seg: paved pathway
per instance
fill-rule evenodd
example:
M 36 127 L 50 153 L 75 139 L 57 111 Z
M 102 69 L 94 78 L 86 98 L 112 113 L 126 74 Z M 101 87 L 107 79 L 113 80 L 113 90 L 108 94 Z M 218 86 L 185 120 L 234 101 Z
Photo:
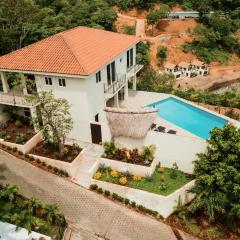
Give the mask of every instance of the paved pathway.
M 97 194 L 82 188 L 52 174 L 46 172 L 18 159 L 12 157 L 4 153 L 0 153 L 0 165 L 4 164 L 6 168 L 2 175 L 7 179 L 2 181 L 12 182 L 18 185 L 22 193 L 27 197 L 35 196 L 39 198 L 44 202 L 58 203 L 65 216 L 73 222 L 76 237 L 72 239 L 81 239 L 80 235 L 86 236 L 90 237 L 91 233 L 95 233 L 108 239 L 144 239 L 148 240 L 155 239 L 163 240 L 168 239 L 175 239 L 171 229 L 166 225 L 148 217 L 141 215 L 122 206 L 114 203 Z
M 72 240 L 99 239 L 144 240 L 174 240 L 176 239 L 170 227 L 147 216 L 142 215 L 123 206 L 106 199 L 102 196 L 81 187 L 38 168 L 28 163 L 11 156 L 3 152 L 0 152 L 0 182 L 11 182 L 18 185 L 21 193 L 27 197 L 35 196 L 45 203 L 57 203 L 67 219 L 71 223 L 70 225 L 73 229 Z

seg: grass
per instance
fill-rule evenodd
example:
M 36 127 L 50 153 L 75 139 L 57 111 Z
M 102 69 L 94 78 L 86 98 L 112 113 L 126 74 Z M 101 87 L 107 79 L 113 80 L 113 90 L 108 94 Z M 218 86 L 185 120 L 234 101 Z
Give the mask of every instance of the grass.
M 186 184 L 192 180 L 193 179 L 184 173 L 178 170 L 167 168 L 166 167 L 164 173 L 160 173 L 156 171 L 153 173 L 151 177 L 141 178 L 143 179 L 139 181 L 135 181 L 131 178 L 133 177 L 128 177 L 128 181 L 126 185 L 124 186 L 126 186 L 137 189 L 161 195 L 166 196 L 172 193 Z M 114 178 L 110 175 L 109 171 L 104 171 L 106 172 L 102 172 L 102 174 L 99 180 L 117 184 L 119 184 L 118 179 L 120 178 Z M 172 173 L 175 173 L 176 177 L 177 178 L 172 178 Z

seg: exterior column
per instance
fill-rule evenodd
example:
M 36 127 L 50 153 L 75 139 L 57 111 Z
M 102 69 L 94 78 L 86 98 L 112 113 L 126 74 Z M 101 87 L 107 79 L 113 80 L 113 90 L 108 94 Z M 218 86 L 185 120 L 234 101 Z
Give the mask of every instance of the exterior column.
M 118 107 L 117 108 L 119 107 L 118 95 L 118 91 L 114 96 L 114 107 Z
M 8 93 L 10 89 L 7 81 L 6 73 L 5 72 L 1 72 L 0 75 L 1 73 L 1 78 L 2 82 L 3 90 L 4 93 Z
M 137 80 L 136 73 L 133 78 L 133 90 L 136 91 L 137 87 Z
M 20 75 L 23 88 L 23 94 L 26 95 L 29 93 L 27 91 L 26 80 L 23 74 Z
M 126 84 L 124 88 L 124 100 L 128 99 L 128 81 L 126 81 Z

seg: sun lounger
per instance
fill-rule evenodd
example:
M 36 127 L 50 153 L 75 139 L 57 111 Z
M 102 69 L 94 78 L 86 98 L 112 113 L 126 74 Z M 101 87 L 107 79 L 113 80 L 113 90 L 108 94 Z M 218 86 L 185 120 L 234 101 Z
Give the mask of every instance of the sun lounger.
M 174 130 L 170 130 L 166 133 L 172 134 L 176 134 L 178 132 Z
M 161 132 L 165 132 L 166 128 L 162 126 L 158 126 L 154 131 Z
M 150 130 L 152 130 L 156 128 L 158 126 L 154 123 L 153 123 L 150 128 Z

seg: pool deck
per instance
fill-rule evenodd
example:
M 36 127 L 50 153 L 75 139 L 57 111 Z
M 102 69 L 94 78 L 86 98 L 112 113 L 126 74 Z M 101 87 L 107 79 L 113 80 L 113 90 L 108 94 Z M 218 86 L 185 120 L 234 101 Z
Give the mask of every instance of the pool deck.
M 129 90 L 129 94 L 128 99 L 127 99 L 122 102 L 121 103 L 120 107 L 131 109 L 138 109 L 143 108 L 152 103 L 160 101 L 169 97 L 173 97 L 205 111 L 222 118 L 230 122 L 236 126 L 236 127 L 240 128 L 240 122 L 234 120 L 210 110 L 200 106 L 194 103 L 170 94 L 159 93 L 151 92 L 139 91 L 135 91 Z M 166 127 L 166 131 L 171 130 L 169 129 L 177 131 L 176 135 L 188 137 L 198 138 L 203 139 L 196 135 L 173 124 L 158 116 L 155 120 L 154 124 L 155 123 L 162 126 Z

